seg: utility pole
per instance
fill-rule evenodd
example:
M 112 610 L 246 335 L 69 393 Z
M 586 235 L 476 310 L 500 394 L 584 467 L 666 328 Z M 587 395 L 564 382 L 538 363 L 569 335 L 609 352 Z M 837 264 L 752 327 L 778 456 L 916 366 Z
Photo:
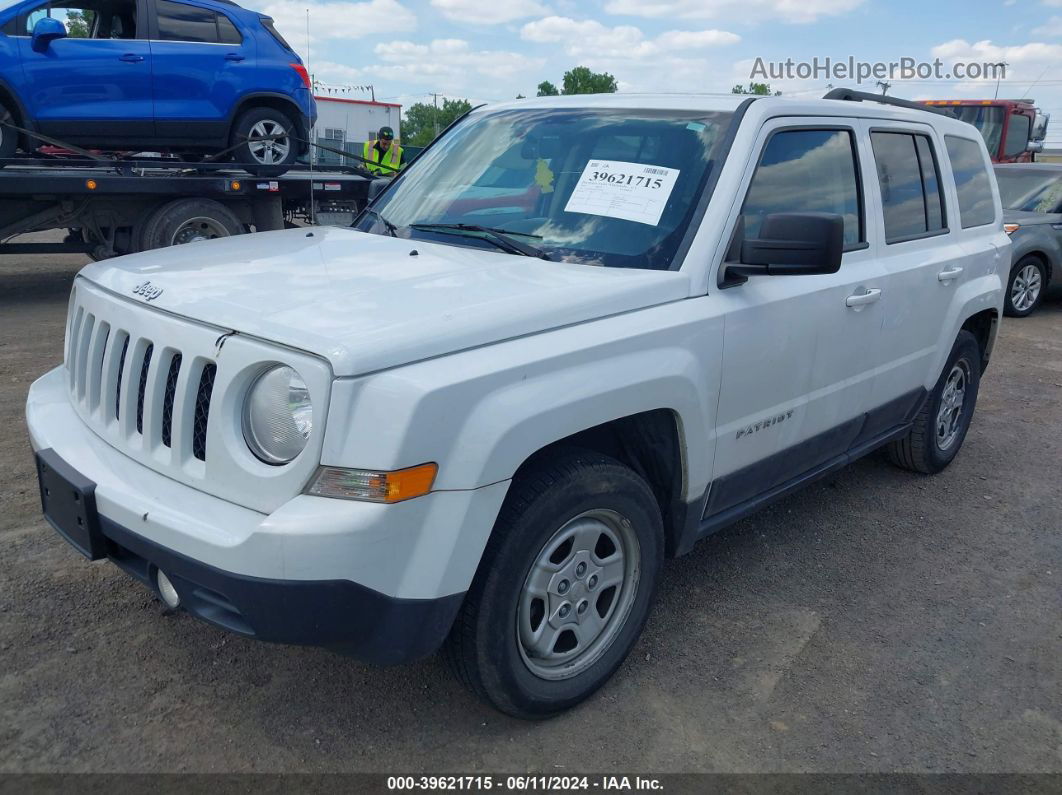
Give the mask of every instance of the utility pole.
M 891 83 L 884 81 L 877 81 L 876 85 L 881 87 L 883 97 L 887 92 L 887 90 L 891 87 Z
M 433 117 L 434 137 L 438 137 L 439 133 L 438 116 L 438 101 L 439 93 L 432 93 L 433 98 L 434 110 Z

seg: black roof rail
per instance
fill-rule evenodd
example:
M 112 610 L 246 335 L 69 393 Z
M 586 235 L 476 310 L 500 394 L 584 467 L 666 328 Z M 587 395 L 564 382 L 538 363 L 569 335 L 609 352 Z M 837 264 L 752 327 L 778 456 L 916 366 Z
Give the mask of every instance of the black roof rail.
M 850 101 L 863 101 L 872 102 L 939 114 L 944 114 L 940 109 L 908 100 L 892 97 L 886 95 L 861 92 L 846 88 L 835 88 L 824 95 L 823 99 Z

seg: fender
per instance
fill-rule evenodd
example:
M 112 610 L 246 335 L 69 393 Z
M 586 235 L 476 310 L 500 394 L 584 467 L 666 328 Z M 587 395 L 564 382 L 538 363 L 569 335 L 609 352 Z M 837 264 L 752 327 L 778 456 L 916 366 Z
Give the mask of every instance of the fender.
M 1003 279 L 997 271 L 968 280 L 959 287 L 954 298 L 949 307 L 949 311 L 943 327 L 947 336 L 940 341 L 932 369 L 926 375 L 924 385 L 927 390 L 932 390 L 938 380 L 958 334 L 964 323 L 972 316 L 987 309 L 995 310 L 997 317 L 1002 317 L 1003 303 Z
M 686 467 L 683 495 L 699 496 L 707 486 L 713 465 L 716 400 L 722 357 L 722 317 L 713 314 L 712 302 L 705 298 L 680 301 L 446 356 L 363 377 L 335 381 L 322 454 L 324 465 L 394 469 L 434 460 L 440 467 L 434 490 L 474 489 L 511 478 L 526 459 L 553 442 L 610 421 L 646 411 L 665 409 L 676 414 Z
M 38 132 L 38 127 L 34 119 L 28 114 L 24 105 L 18 95 L 4 78 L 0 76 L 0 100 L 6 104 L 13 105 L 17 117 L 16 123 L 23 128 L 34 132 Z

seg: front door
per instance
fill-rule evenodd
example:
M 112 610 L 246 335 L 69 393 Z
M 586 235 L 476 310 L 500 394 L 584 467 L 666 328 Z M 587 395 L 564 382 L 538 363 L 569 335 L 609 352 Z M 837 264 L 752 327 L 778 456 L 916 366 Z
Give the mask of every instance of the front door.
M 845 225 L 845 250 L 839 272 L 833 274 L 750 277 L 745 283 L 717 290 L 725 325 L 715 464 L 706 517 L 722 518 L 756 498 L 842 457 L 861 433 L 870 400 L 881 320 L 880 285 L 882 270 L 876 259 L 876 238 L 866 222 L 861 186 L 867 182 L 867 158 L 860 157 L 861 123 L 851 119 L 774 119 L 760 131 L 758 160 L 750 165 L 733 217 L 736 236 L 755 237 L 765 215 L 783 212 L 824 212 L 842 215 Z
M 141 13 L 135 0 L 69 0 L 57 3 L 43 2 L 21 14 L 16 21 L 25 86 L 23 99 L 31 116 L 36 119 L 41 132 L 57 139 L 85 145 L 120 146 L 123 140 L 141 141 L 152 136 L 154 129 L 151 89 L 151 57 Z M 51 41 L 40 53 L 33 49 L 30 35 L 36 22 L 47 15 L 61 20 L 67 28 L 68 37 Z

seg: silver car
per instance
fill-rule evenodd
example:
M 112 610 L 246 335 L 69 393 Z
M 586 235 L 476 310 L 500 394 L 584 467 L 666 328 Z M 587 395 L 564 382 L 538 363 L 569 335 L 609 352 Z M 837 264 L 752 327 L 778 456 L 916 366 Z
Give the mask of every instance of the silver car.
M 1024 318 L 1038 306 L 1048 288 L 1062 284 L 1062 164 L 1046 163 L 1021 163 L 994 166 L 1004 213 L 1005 228 L 1012 240 L 1012 265 L 1005 296 L 1005 315 Z

